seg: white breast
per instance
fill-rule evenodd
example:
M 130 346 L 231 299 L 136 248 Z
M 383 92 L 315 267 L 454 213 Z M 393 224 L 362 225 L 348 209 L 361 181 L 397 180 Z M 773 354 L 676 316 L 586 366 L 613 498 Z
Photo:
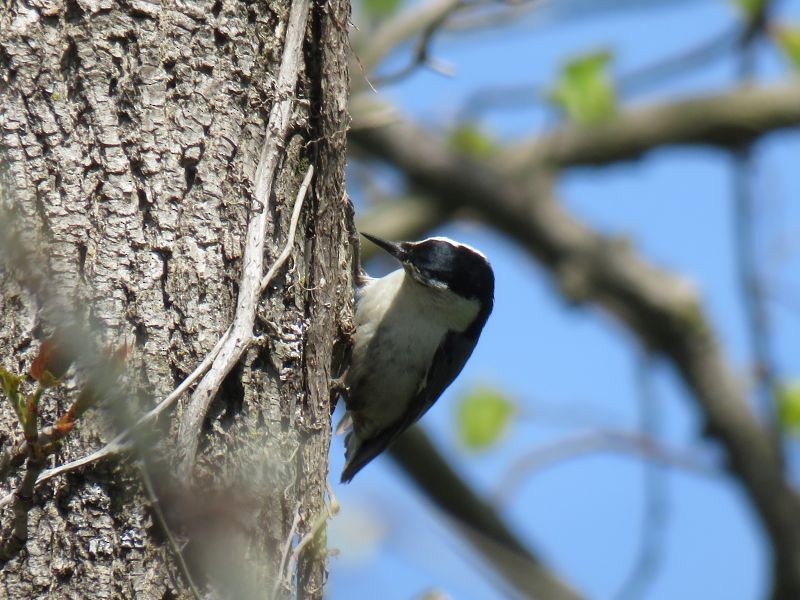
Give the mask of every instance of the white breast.
M 447 331 L 463 331 L 473 322 L 479 310 L 479 302 L 462 298 L 445 289 L 432 289 L 415 282 L 402 268 L 382 278 L 369 281 L 360 291 L 357 305 L 352 367 L 347 377 L 353 396 L 348 404 L 361 424 L 359 437 L 368 437 L 373 430 L 399 419 L 408 404 L 417 394 L 435 352 Z

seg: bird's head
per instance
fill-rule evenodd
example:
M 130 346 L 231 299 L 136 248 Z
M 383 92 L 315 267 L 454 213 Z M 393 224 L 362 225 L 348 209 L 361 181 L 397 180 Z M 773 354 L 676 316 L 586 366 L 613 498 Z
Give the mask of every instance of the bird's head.
M 469 246 L 444 237 L 434 237 L 414 242 L 393 242 L 362 233 L 365 237 L 400 261 L 407 273 L 419 284 L 434 289 L 448 290 L 464 298 L 474 298 L 491 304 L 494 292 L 494 275 L 490 264 L 484 254 Z

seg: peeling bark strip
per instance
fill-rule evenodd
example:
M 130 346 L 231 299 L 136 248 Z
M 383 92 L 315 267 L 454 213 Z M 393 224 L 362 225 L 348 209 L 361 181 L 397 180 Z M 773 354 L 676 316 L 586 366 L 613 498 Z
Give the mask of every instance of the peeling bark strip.
M 202 360 L 234 318 L 240 287 L 243 252 L 258 177 L 256 173 L 270 113 L 286 93 L 275 85 L 286 41 L 290 2 L 246 3 L 218 0 L 157 4 L 111 0 L 35 0 L 8 4 L 0 14 L 0 156 L 16 189 L 0 199 L 0 210 L 15 209 L 23 239 L 37 254 L 54 298 L 77 308 L 111 340 L 136 339 L 131 359 L 131 403 L 142 412 L 169 393 Z M 190 568 L 203 572 L 197 585 L 227 586 L 220 573 L 253 575 L 235 582 L 240 590 L 272 590 L 283 548 L 304 537 L 323 513 L 330 425 L 328 384 L 334 347 L 350 327 L 352 211 L 343 189 L 348 78 L 346 64 L 348 2 L 313 3 L 303 34 L 302 59 L 288 121 L 289 130 L 275 163 L 271 194 L 263 200 L 263 266 L 271 266 L 285 242 L 294 198 L 309 164 L 316 168 L 290 258 L 259 300 L 251 328 L 255 338 L 212 399 L 201 435 L 196 474 L 203 487 L 190 503 L 155 477 L 161 509 L 176 533 L 202 530 L 220 552 L 213 554 L 197 535 L 185 552 Z M 184 598 L 190 597 L 134 469 L 109 462 L 50 480 L 34 494 L 25 549 L 0 572 L 0 597 Z M 0 365 L 25 372 L 48 325 L 41 303 L 0 265 Z M 325 535 L 319 535 L 298 554 L 296 590 L 279 587 L 280 597 L 321 598 L 325 575 Z M 47 467 L 83 457 L 113 436 L 108 411 L 89 413 Z M 5 448 L 20 440 L 6 404 L 0 406 L 0 441 Z M 1 496 L 15 490 L 22 474 L 17 469 L 2 483 Z M 64 397 L 41 407 L 42 419 L 52 418 Z M 4 506 L 0 524 L 4 529 L 14 515 Z M 160 428 L 169 440 L 170 420 L 162 416 Z

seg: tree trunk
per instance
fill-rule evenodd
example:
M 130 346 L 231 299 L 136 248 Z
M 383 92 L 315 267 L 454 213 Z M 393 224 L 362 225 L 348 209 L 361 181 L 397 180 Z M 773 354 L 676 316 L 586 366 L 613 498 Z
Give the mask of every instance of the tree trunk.
M 8 178 L 0 202 L 0 221 L 11 219 L 26 249 L 23 253 L 42 273 L 45 286 L 35 290 L 6 255 L 0 265 L 0 367 L 25 374 L 53 325 L 43 307 L 54 303 L 78 314 L 106 347 L 131 342 L 124 395 L 132 411 L 144 411 L 169 394 L 201 361 L 229 326 L 235 313 L 255 177 L 275 93 L 291 2 L 180 1 L 161 5 L 138 0 L 33 0 L 7 3 L 0 15 L 0 156 Z M 310 5 L 292 124 L 266 210 L 265 271 L 286 243 L 294 199 L 310 163 L 316 169 L 289 260 L 262 295 L 256 314 L 255 339 L 217 393 L 204 424 L 191 496 L 153 466 L 169 455 L 181 408 L 158 421 L 158 452 L 142 448 L 132 454 L 142 461 L 104 461 L 38 486 L 28 516 L 28 542 L 0 565 L 0 598 L 190 598 L 187 579 L 168 534 L 192 540 L 184 553 L 197 587 L 225 591 L 232 581 L 238 597 L 321 597 L 325 576 L 324 530 L 293 557 L 292 547 L 324 516 L 330 425 L 330 383 L 334 356 L 347 337 L 352 311 L 353 212 L 344 192 L 347 75 L 346 66 L 348 2 L 335 0 Z M 120 409 L 102 402 L 82 418 L 47 462 L 49 466 L 83 457 L 114 435 Z M 76 394 L 69 371 L 65 383 L 44 395 L 39 413 L 41 426 L 52 425 Z M 0 441 L 4 450 L 20 443 L 23 431 L 6 401 L 0 407 Z M 2 481 L 2 496 L 19 488 L 26 467 L 19 465 Z M 155 495 L 147 493 L 136 462 L 145 462 L 155 484 Z M 6 537 L 14 517 L 10 504 L 0 514 Z

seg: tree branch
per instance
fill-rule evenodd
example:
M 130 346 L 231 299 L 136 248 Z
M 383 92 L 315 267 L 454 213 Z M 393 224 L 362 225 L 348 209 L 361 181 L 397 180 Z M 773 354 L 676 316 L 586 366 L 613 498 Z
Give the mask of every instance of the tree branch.
M 645 597 L 663 561 L 667 521 L 670 505 L 666 474 L 657 464 L 649 463 L 644 466 L 644 502 L 639 546 L 636 558 L 620 589 L 614 596 L 614 600 L 637 600 Z M 639 412 L 639 429 L 642 435 L 654 441 L 659 439 L 663 420 L 653 380 L 653 370 L 654 362 L 648 354 L 641 353 L 636 368 L 637 401 Z
M 26 461 L 26 469 L 23 478 L 18 487 L 13 493 L 13 521 L 9 530 L 4 536 L 0 545 L 0 568 L 20 552 L 28 540 L 28 517 L 33 505 L 33 495 L 36 478 L 44 466 L 44 461 L 42 457 L 35 457 L 30 452 Z
M 772 359 L 769 317 L 759 265 L 754 223 L 756 199 L 753 187 L 755 180 L 755 164 L 753 144 L 744 144 L 732 150 L 732 163 L 735 239 L 735 253 L 746 323 L 749 331 L 751 349 L 755 365 L 756 394 L 760 404 L 762 419 L 771 427 L 773 436 L 780 449 L 782 431 L 778 412 L 776 367 Z M 739 82 L 744 85 L 753 78 L 757 71 L 756 42 L 763 36 L 769 12 L 774 8 L 772 0 L 765 0 L 751 17 L 738 44 L 738 60 Z
M 441 29 L 449 18 L 458 11 L 469 6 L 464 0 L 450 3 L 449 9 L 441 12 L 432 19 L 421 32 L 413 55 L 407 64 L 393 72 L 377 76 L 372 78 L 372 84 L 378 86 L 396 82 L 409 76 L 420 66 L 427 66 L 433 70 L 446 75 L 452 75 L 448 68 L 444 67 L 432 59 L 430 55 L 430 47 L 434 37 Z
M 409 9 L 385 23 L 374 32 L 370 32 L 368 40 L 364 39 L 362 45 L 362 38 L 368 37 L 363 34 L 355 34 L 356 44 L 360 49 L 363 44 L 360 59 L 361 63 L 368 74 L 391 52 L 399 45 L 420 33 L 450 13 L 461 4 L 461 0 L 436 0 Z
M 455 521 L 476 550 L 526 598 L 540 598 L 550 600 L 578 600 L 581 596 L 543 565 L 503 522 L 491 505 L 479 497 L 459 476 L 439 453 L 422 430 L 418 427 L 413 427 L 397 440 L 390 450 L 390 455 L 431 501 Z
M 529 477 L 561 462 L 584 455 L 594 456 L 605 453 L 630 455 L 661 467 L 670 467 L 703 476 L 712 476 L 724 473 L 688 451 L 670 448 L 648 434 L 621 430 L 600 429 L 580 433 L 560 438 L 527 451 L 515 459 L 500 480 L 492 494 L 493 504 L 502 505 L 510 500 Z
M 800 84 L 793 83 L 763 87 L 742 87 L 721 94 L 701 96 L 647 106 L 623 109 L 618 116 L 606 122 L 589 127 L 565 125 L 548 134 L 520 144 L 513 145 L 503 152 L 503 161 L 513 171 L 527 171 L 534 165 L 542 164 L 555 168 L 589 165 L 601 165 L 637 158 L 648 151 L 667 145 L 688 144 L 732 147 L 754 139 L 773 130 L 800 124 Z

